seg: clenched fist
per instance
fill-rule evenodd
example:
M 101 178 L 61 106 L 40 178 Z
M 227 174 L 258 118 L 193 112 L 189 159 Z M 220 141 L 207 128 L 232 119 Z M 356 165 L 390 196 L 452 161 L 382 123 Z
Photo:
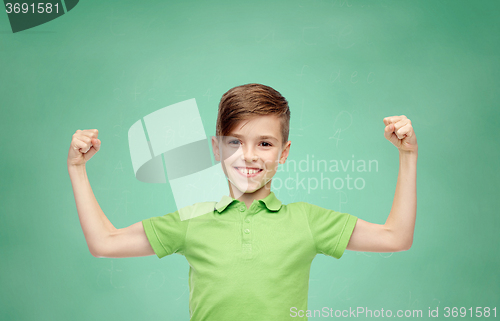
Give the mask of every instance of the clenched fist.
M 383 121 L 386 126 L 385 128 L 384 135 L 390 142 L 398 148 L 400 152 L 417 152 L 418 150 L 417 140 L 410 120 L 406 116 L 402 115 L 400 116 L 393 116 L 384 118 Z
M 98 138 L 98 129 L 89 129 L 87 130 L 77 130 L 73 135 L 69 151 L 67 160 L 68 166 L 79 166 L 83 165 L 98 152 L 100 148 L 101 142 Z

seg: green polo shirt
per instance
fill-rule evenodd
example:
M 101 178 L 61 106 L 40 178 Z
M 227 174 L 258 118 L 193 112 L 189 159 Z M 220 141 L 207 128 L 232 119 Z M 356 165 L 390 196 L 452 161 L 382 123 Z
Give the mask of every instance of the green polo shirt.
M 192 321 L 224 321 L 295 320 L 291 311 L 306 310 L 307 306 L 310 266 L 316 254 L 324 254 L 339 259 L 344 252 L 358 218 L 346 213 L 341 213 L 304 202 L 296 202 L 284 206 L 272 191 L 266 198 L 255 200 L 247 210 L 244 202 L 225 196 L 218 202 L 197 203 L 190 208 L 191 218 L 187 219 L 182 209 L 168 214 L 143 220 L 143 228 L 154 251 L 159 258 L 175 253 L 185 256 L 189 264 L 190 315 Z

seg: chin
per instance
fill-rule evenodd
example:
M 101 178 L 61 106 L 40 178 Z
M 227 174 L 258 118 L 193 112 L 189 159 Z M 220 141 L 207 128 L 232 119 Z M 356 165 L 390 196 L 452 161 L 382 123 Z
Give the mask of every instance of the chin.
M 254 193 L 255 192 L 262 188 L 262 186 L 257 187 L 255 186 L 245 186 L 241 184 L 234 184 L 233 181 L 230 181 L 232 186 L 241 193 L 248 194 Z
M 236 190 L 237 188 L 241 193 L 250 194 L 255 192 L 260 189 L 258 188 L 248 188 L 244 189 L 237 186 L 235 186 Z

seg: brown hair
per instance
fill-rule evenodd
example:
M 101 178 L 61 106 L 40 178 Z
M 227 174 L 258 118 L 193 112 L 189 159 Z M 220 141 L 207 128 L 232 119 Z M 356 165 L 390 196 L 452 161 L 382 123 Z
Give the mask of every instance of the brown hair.
M 287 100 L 277 91 L 270 87 L 261 84 L 251 83 L 234 87 L 224 93 L 220 101 L 219 106 L 216 128 L 216 136 L 226 136 L 233 130 L 237 123 L 243 120 L 247 120 L 258 115 L 275 115 L 279 117 L 281 125 L 282 141 L 282 145 L 285 145 L 288 140 L 289 131 L 290 111 Z

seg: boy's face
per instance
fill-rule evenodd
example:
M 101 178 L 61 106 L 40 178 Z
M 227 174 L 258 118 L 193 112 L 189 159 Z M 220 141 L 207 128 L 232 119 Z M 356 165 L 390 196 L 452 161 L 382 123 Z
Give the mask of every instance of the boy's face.
M 284 163 L 288 155 L 291 142 L 289 141 L 282 147 L 281 127 L 279 117 L 272 115 L 266 115 L 264 116 L 257 116 L 248 120 L 242 121 L 236 125 L 234 129 L 228 136 L 217 137 L 212 137 L 212 143 L 215 159 L 221 162 L 224 172 L 229 181 L 232 192 L 249 193 L 255 193 L 265 188 L 270 190 L 272 178 L 275 174 L 279 165 Z

